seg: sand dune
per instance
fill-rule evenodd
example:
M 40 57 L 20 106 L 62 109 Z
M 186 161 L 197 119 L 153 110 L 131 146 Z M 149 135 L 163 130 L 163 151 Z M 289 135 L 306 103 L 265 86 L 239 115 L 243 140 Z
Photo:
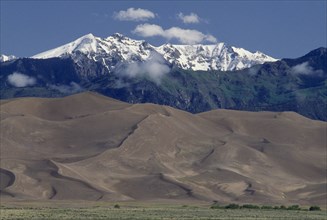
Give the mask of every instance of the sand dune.
M 326 203 L 326 123 L 311 120 L 292 112 L 246 112 L 223 110 L 216 110 L 195 115 L 168 107 L 151 104 L 129 104 L 88 92 L 58 99 L 26 98 L 1 101 L 1 167 L 0 171 L 1 183 L 1 199 L 8 200 L 24 199 L 49 200 L 90 200 L 94 201 L 121 200 L 153 201 L 166 200 L 213 201 L 247 203 L 276 203 L 322 204 Z

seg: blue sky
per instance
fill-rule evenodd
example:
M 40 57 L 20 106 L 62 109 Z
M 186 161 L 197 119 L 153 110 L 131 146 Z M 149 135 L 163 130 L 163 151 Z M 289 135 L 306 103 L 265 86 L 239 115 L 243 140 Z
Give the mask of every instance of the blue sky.
M 169 42 L 179 44 L 191 41 L 195 43 L 211 43 L 215 39 L 219 42 L 224 42 L 230 45 L 241 47 L 251 51 L 260 51 L 277 58 L 293 58 L 301 56 L 314 49 L 322 46 L 326 47 L 326 16 L 327 10 L 326 1 L 198 1 L 13 1 L 1 0 L 1 45 L 1 53 L 27 57 L 53 48 L 72 41 L 81 36 L 90 33 L 100 37 L 106 37 L 114 33 L 118 32 L 135 39 L 143 39 L 156 46 Z M 142 18 L 129 17 L 127 8 L 142 9 L 147 10 L 135 13 Z M 184 23 L 182 18 L 186 19 L 190 23 Z M 195 33 L 200 34 L 200 38 L 196 38 Z M 192 32 L 184 32 L 187 28 Z M 120 11 L 125 11 L 121 15 Z

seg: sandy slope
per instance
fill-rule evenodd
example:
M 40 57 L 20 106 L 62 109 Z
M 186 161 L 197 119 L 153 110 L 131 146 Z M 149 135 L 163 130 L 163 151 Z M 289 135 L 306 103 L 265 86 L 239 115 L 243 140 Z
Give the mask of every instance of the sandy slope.
M 326 200 L 326 123 L 307 119 L 295 113 L 289 112 L 282 113 L 262 112 L 257 113 L 221 110 L 216 110 L 195 115 L 168 107 L 150 104 L 128 104 L 92 93 L 84 93 L 58 99 L 26 98 L 1 101 L 1 199 L 8 200 L 22 199 L 55 200 L 164 200 L 197 200 L 246 203 L 275 203 L 324 204 Z

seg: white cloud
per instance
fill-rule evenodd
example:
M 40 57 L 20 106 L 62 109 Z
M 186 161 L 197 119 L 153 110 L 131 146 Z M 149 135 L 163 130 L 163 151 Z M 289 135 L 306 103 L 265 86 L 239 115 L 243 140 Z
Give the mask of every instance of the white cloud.
M 200 23 L 200 19 L 201 20 L 199 16 L 198 15 L 194 13 L 190 13 L 189 15 L 184 15 L 184 14 L 180 12 L 178 15 L 178 17 L 182 22 L 186 24 L 195 23 Z
M 145 24 L 141 24 L 136 26 L 136 28 L 132 31 L 133 33 L 143 37 L 147 37 L 160 36 L 165 38 L 169 40 L 172 39 L 177 39 L 179 42 L 187 44 L 194 44 L 206 41 L 214 43 L 218 40 L 213 36 L 209 34 L 203 34 L 202 32 L 195 30 L 188 29 L 184 29 L 177 27 L 172 27 L 168 29 L 164 30 L 161 26 L 153 24 L 149 24 L 147 23 Z
M 152 12 L 146 9 L 136 8 L 138 9 L 132 8 L 128 8 L 126 11 L 122 10 L 118 12 L 115 12 L 113 16 L 115 19 L 123 21 L 146 21 L 146 20 L 155 18 L 156 15 Z
M 7 77 L 9 83 L 14 86 L 17 87 L 21 87 L 32 86 L 36 83 L 36 79 L 27 75 L 17 72 L 15 72 L 11 74 Z
M 305 63 L 302 63 L 292 67 L 291 70 L 292 73 L 294 74 L 311 75 L 313 74 L 318 75 L 322 74 L 324 72 L 321 70 L 315 70 L 310 66 L 308 62 L 303 62 Z
M 80 85 L 74 82 L 71 82 L 70 85 L 49 85 L 49 88 L 56 90 L 57 90 L 62 93 L 67 94 L 71 94 L 80 92 L 84 90 Z
M 165 35 L 165 32 L 161 26 L 153 24 L 149 24 L 145 23 L 147 24 L 141 24 L 136 26 L 136 27 L 132 32 L 135 34 L 139 35 L 143 37 L 161 36 Z
M 149 79 L 157 84 L 160 84 L 162 77 L 166 74 L 170 72 L 170 68 L 165 64 L 165 60 L 164 59 L 160 54 L 153 52 L 148 60 L 144 62 L 136 62 L 128 64 L 123 66 L 118 70 L 116 72 L 117 74 L 131 78 L 139 77 L 148 77 Z

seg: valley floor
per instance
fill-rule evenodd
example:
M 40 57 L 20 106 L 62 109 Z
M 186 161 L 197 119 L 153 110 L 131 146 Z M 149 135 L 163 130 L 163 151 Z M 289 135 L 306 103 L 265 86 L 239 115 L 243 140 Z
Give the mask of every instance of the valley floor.
M 18 202 L 12 203 L 6 203 L 2 202 L 0 210 L 0 220 L 17 219 L 75 219 L 160 219 L 180 220 L 185 219 L 243 219 L 241 220 L 250 219 L 295 219 L 299 220 L 304 219 L 327 219 L 327 214 L 326 210 L 320 211 L 304 211 L 282 210 L 257 210 L 245 209 L 237 210 L 215 209 L 210 209 L 210 205 L 206 204 L 191 204 L 185 205 L 181 204 L 177 204 L 137 203 L 119 203 L 119 208 L 115 207 L 116 203 L 90 203 L 86 202 L 58 203 L 43 203 L 39 202 L 25 203 Z

